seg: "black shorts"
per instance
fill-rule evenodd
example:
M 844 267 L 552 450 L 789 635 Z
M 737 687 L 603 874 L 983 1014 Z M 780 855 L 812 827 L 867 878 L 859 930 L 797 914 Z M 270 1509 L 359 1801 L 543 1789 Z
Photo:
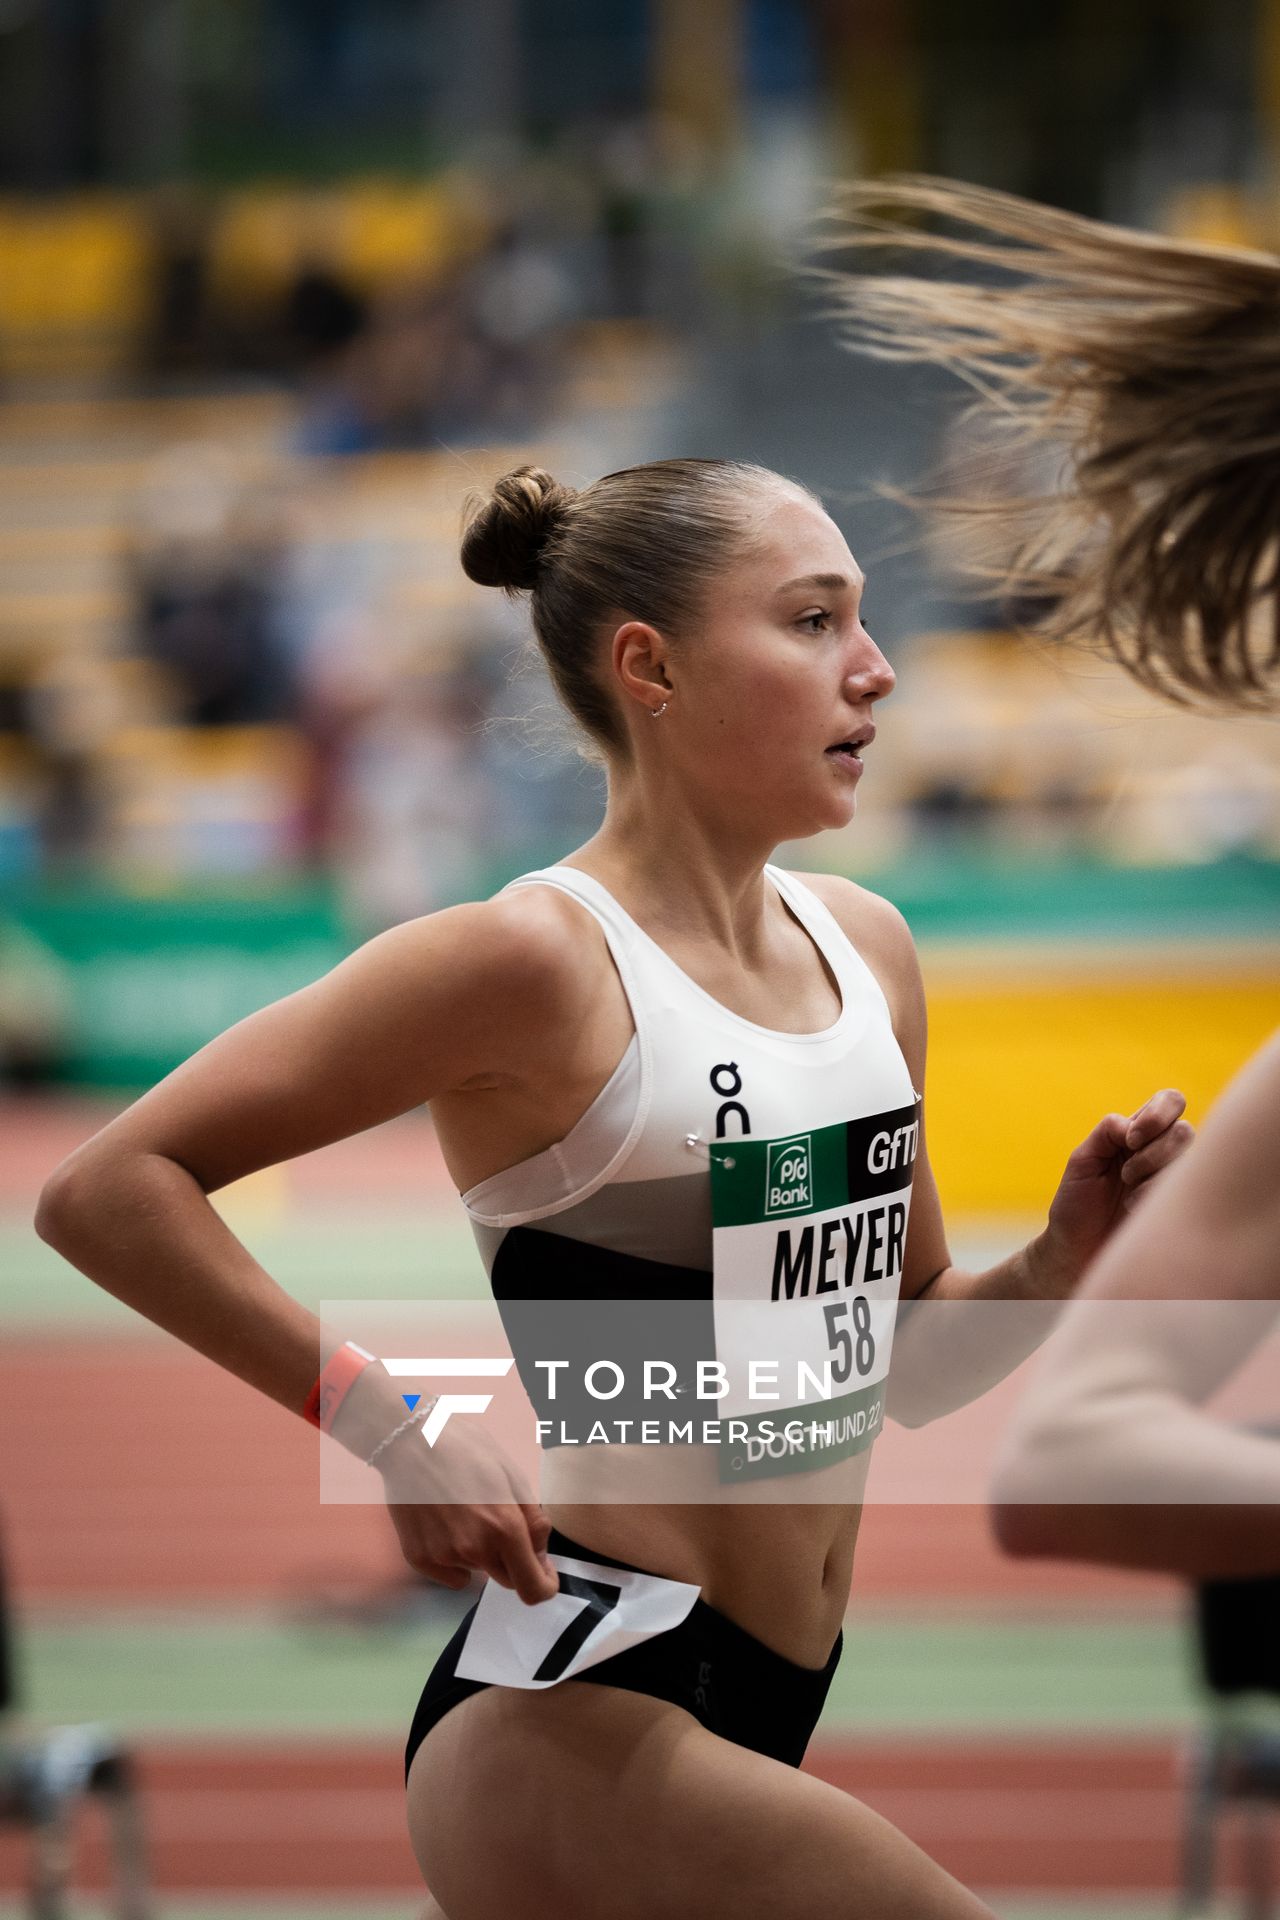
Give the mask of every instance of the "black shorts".
M 685 1708 L 708 1730 L 743 1747 L 798 1767 L 819 1717 L 841 1655 L 844 1633 L 839 1633 L 823 1669 L 794 1664 L 698 1597 L 677 1627 L 656 1634 L 575 1674 L 573 1678 L 649 1695 Z M 479 1601 L 465 1615 L 430 1673 L 414 1714 L 405 1754 L 406 1779 L 420 1743 L 450 1707 L 491 1683 L 457 1676 L 455 1667 Z M 584 1549 L 553 1527 L 547 1542 L 547 1550 L 629 1572 L 646 1571 L 593 1550 Z

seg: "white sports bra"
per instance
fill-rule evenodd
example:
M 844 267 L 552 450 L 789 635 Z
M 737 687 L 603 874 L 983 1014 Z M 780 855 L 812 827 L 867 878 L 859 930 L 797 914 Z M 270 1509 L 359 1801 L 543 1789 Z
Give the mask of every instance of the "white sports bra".
M 916 1099 L 880 984 L 822 901 L 798 878 L 768 864 L 764 872 L 822 952 L 838 982 L 843 1007 L 834 1023 L 819 1032 L 787 1033 L 757 1025 L 720 1004 L 684 972 L 594 878 L 574 868 L 555 866 L 521 876 L 508 885 L 551 885 L 573 896 L 600 922 L 636 1022 L 633 1038 L 606 1085 L 564 1140 L 472 1187 L 461 1196 L 497 1296 L 518 1267 L 542 1265 L 540 1240 L 574 1241 L 607 1269 L 613 1255 L 704 1273 L 711 1269 L 712 1229 L 707 1143 L 743 1135 L 773 1136 L 912 1105 Z M 670 1287 L 675 1275 L 651 1275 Z

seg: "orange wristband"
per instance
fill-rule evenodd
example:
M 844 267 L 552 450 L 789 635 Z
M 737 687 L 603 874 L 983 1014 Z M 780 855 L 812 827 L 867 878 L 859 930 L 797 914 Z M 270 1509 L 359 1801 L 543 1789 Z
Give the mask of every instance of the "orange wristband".
M 367 1366 L 377 1357 L 351 1341 L 345 1341 L 329 1358 L 309 1393 L 303 1409 L 303 1417 L 326 1433 L 330 1431 L 338 1410 L 355 1381 Z

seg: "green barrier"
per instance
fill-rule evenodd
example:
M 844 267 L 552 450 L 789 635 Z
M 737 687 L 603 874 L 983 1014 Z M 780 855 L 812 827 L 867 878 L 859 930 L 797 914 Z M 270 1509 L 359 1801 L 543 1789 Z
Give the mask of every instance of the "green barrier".
M 891 899 L 906 917 L 917 939 L 998 939 L 1044 941 L 1062 937 L 1109 940 L 1273 938 L 1280 942 L 1280 862 L 1239 855 L 1201 866 L 1119 867 L 1088 859 L 1029 860 L 986 854 L 931 852 L 865 876 L 865 885 Z
M 1199 866 L 1123 867 L 1084 857 L 1030 859 L 963 844 L 944 847 L 939 842 L 885 867 L 853 872 L 853 877 L 900 908 L 918 940 L 1051 940 L 1065 936 L 1087 939 L 1280 938 L 1280 862 L 1241 854 Z M 521 871 L 556 863 L 564 847 L 524 848 L 521 862 L 495 854 L 477 870 L 471 897 L 486 898 Z M 839 857 L 817 844 L 796 841 L 779 847 L 772 863 L 788 870 L 844 871 Z
M 39 1018 L 48 1026 L 55 1000 L 64 1044 L 51 1050 L 59 1075 L 85 1083 L 120 1086 L 149 1084 L 234 1021 L 325 973 L 354 944 L 328 887 L 314 884 L 218 895 L 193 893 L 148 897 L 89 887 L 31 890 L 0 911 L 0 1000 L 42 1000 Z M 1082 860 L 1029 863 L 958 853 L 913 860 L 867 876 L 867 884 L 902 908 L 918 940 L 1097 941 L 1273 938 L 1280 949 L 1280 863 L 1238 858 L 1195 868 L 1125 869 Z M 526 848 L 519 866 L 495 853 L 475 875 L 466 897 L 486 899 L 517 872 L 556 862 L 563 847 L 535 856 Z M 776 864 L 795 867 L 814 850 L 792 845 L 778 850 Z
M 350 947 L 329 894 L 321 888 L 277 888 L 263 895 L 134 897 L 105 890 L 82 889 L 35 894 L 12 903 L 13 918 L 25 940 L 24 961 L 30 966 L 30 941 L 38 942 L 59 982 L 63 1032 L 56 1065 L 67 1079 L 102 1085 L 130 1086 L 153 1082 L 227 1026 L 326 972 Z

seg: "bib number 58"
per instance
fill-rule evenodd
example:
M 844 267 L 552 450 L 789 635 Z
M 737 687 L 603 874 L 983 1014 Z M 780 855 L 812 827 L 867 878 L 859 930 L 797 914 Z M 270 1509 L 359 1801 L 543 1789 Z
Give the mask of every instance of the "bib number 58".
M 823 1308 L 830 1349 L 837 1356 L 832 1367 L 832 1381 L 841 1386 L 850 1379 L 855 1369 L 860 1376 L 865 1376 L 871 1371 L 875 1358 L 875 1342 L 872 1334 L 869 1304 L 865 1296 L 858 1294 L 851 1300 L 843 1299 L 825 1304 Z M 846 1320 L 846 1315 L 852 1323 L 852 1329 Z

